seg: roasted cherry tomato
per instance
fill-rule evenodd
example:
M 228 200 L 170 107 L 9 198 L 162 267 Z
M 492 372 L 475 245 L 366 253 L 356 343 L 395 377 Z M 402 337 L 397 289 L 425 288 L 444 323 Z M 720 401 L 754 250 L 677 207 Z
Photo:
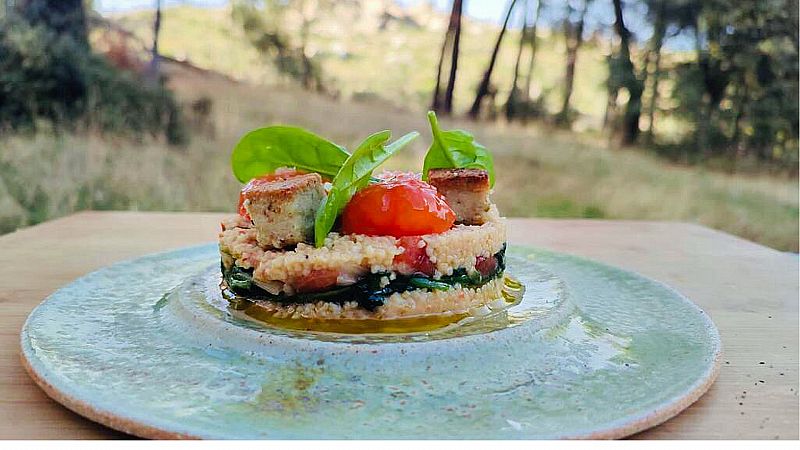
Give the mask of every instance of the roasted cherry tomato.
M 396 237 L 415 236 L 444 232 L 452 227 L 456 219 L 455 214 L 434 187 L 424 182 L 414 174 L 389 172 L 382 175 L 380 181 L 370 185 L 355 194 L 345 208 L 342 215 L 342 224 L 343 232 L 348 234 L 387 235 Z
M 239 215 L 246 218 L 247 220 L 251 220 L 244 205 L 245 195 L 246 191 L 252 187 L 278 180 L 284 180 L 295 176 L 304 174 L 305 172 L 292 168 L 282 168 L 275 171 L 274 173 L 261 176 L 253 179 L 244 186 L 240 192 L 239 196 L 238 211 Z

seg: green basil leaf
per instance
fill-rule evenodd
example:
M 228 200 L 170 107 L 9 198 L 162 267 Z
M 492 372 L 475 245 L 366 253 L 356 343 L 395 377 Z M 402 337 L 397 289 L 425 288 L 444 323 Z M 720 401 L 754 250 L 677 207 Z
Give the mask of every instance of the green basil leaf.
M 348 158 L 341 167 L 333 180 L 330 192 L 317 213 L 315 221 L 315 239 L 317 248 L 323 246 L 325 238 L 333 227 L 338 216 L 355 193 L 360 189 L 369 184 L 373 171 L 393 154 L 408 144 L 420 134 L 416 132 L 407 134 L 390 144 L 385 145 L 392 135 L 389 131 L 381 131 L 366 138 Z
M 234 174 L 239 181 L 245 183 L 256 177 L 272 172 L 281 167 L 292 167 L 310 172 L 314 172 L 333 178 L 349 155 L 345 149 L 310 132 L 301 128 L 285 126 L 272 126 L 254 130 L 243 136 L 234 149 L 231 158 L 231 163 Z
M 428 117 L 431 127 L 433 138 L 432 142 L 425 157 L 423 169 L 423 178 L 427 180 L 429 170 L 441 168 L 473 168 L 486 170 L 489 176 L 490 186 L 494 186 L 495 176 L 492 157 L 488 150 L 483 146 L 475 141 L 471 134 L 461 130 L 440 130 L 434 111 L 428 111 Z

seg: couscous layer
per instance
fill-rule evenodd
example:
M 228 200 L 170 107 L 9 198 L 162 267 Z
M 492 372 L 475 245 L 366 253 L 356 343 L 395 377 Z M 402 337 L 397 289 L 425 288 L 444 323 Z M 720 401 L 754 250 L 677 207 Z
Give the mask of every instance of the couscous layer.
M 490 219 L 482 225 L 458 225 L 444 233 L 420 236 L 418 240 L 399 239 L 389 236 L 340 235 L 332 232 L 320 248 L 301 243 L 291 250 L 265 250 L 258 245 L 255 230 L 249 222 L 238 215 L 223 222 L 219 242 L 223 265 L 227 268 L 234 264 L 242 269 L 253 269 L 253 279 L 269 292 L 275 294 L 283 292 L 290 295 L 303 290 L 301 284 L 310 277 L 336 273 L 337 285 L 347 285 L 367 273 L 396 272 L 407 274 L 415 269 L 405 267 L 407 260 L 398 256 L 408 252 L 404 246 L 412 245 L 418 247 L 417 252 L 423 252 L 432 265 L 431 278 L 436 279 L 452 274 L 457 269 L 464 269 L 468 272 L 474 271 L 481 258 L 488 258 L 500 251 L 505 245 L 506 237 L 505 224 L 494 209 Z
M 444 233 L 402 238 L 387 236 L 343 235 L 331 232 L 321 248 L 301 243 L 292 249 L 264 249 L 258 245 L 256 231 L 250 221 L 237 216 L 223 222 L 219 238 L 224 284 L 235 294 L 257 300 L 262 309 L 277 318 L 320 319 L 392 319 L 435 314 L 461 314 L 502 297 L 501 293 L 506 235 L 505 224 L 492 206 L 487 222 L 481 225 L 457 225 Z

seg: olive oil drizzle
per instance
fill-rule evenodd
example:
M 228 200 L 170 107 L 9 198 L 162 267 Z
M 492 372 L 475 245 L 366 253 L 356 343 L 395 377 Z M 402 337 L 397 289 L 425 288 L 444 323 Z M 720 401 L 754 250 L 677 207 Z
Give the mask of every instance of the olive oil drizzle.
M 524 292 L 524 286 L 513 278 L 503 274 L 502 297 L 487 302 L 483 306 L 464 311 L 449 313 L 429 314 L 391 319 L 334 319 L 277 317 L 274 309 L 265 307 L 261 302 L 237 296 L 230 289 L 223 289 L 223 297 L 229 301 L 229 310 L 234 317 L 252 321 L 271 327 L 293 331 L 319 333 L 336 335 L 397 336 L 408 338 L 414 335 L 430 335 L 434 332 L 438 335 L 446 330 L 456 331 L 466 327 L 493 329 L 504 328 L 513 322 L 506 311 L 521 302 Z

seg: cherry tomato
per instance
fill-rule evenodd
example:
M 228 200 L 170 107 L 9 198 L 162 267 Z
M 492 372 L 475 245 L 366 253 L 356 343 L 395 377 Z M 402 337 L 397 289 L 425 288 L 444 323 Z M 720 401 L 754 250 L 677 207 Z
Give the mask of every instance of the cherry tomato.
M 240 192 L 239 196 L 238 211 L 239 215 L 249 220 L 251 219 L 244 205 L 245 195 L 248 190 L 254 187 L 274 181 L 279 180 L 283 180 L 291 178 L 295 176 L 304 174 L 305 172 L 292 168 L 282 168 L 275 171 L 274 173 L 261 176 L 253 179 L 244 186 Z
M 455 214 L 434 187 L 422 181 L 417 175 L 406 173 L 390 173 L 382 174 L 381 181 L 370 185 L 355 194 L 345 208 L 342 215 L 342 231 L 347 234 L 386 235 L 397 237 L 431 234 L 444 232 L 452 227 L 456 219 Z
M 399 238 L 399 246 L 403 248 L 404 252 L 394 257 L 393 262 L 393 268 L 402 274 L 409 275 L 420 273 L 429 276 L 434 276 L 435 266 L 429 258 L 426 251 L 426 247 L 420 236 L 407 236 Z M 419 245 L 422 241 L 423 245 Z

